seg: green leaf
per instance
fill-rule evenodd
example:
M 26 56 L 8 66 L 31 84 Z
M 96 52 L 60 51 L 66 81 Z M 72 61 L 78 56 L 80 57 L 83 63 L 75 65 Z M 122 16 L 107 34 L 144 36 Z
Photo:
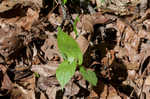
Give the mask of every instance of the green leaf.
M 70 62 L 66 61 L 63 61 L 59 66 L 56 71 L 56 77 L 60 84 L 62 88 L 63 89 L 65 85 L 71 78 L 74 74 L 76 69 L 76 65 L 78 65 L 74 62 L 73 61 L 70 65 Z
M 36 72 L 34 72 L 35 77 L 39 78 L 41 76 Z
M 77 16 L 73 24 L 73 29 L 76 35 L 77 38 L 79 34 L 78 34 L 76 26 L 78 21 L 79 21 L 79 17 Z
M 105 0 L 99 0 L 101 1 L 102 4 L 103 2 L 104 4 Z
M 86 80 L 93 85 L 96 86 L 98 80 L 96 75 L 95 72 L 94 72 L 90 70 L 87 70 L 87 72 L 83 66 L 80 66 L 80 71 L 84 79 Z
M 68 62 L 76 61 L 77 62 L 78 60 L 78 64 L 81 65 L 83 61 L 83 56 L 81 51 L 76 41 L 71 37 L 61 30 L 60 26 L 58 29 L 57 41 L 59 50 L 60 51 L 62 55 L 66 56 L 68 58 L 66 60 L 70 61 Z
M 63 0 L 63 1 L 64 6 L 67 2 L 67 0 Z

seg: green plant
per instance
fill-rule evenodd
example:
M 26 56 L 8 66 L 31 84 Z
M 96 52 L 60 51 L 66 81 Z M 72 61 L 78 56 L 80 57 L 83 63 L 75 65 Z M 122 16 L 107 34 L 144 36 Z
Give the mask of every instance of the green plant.
M 77 38 L 79 35 L 77 31 L 77 30 L 76 26 L 78 21 L 80 20 L 78 16 L 77 16 L 73 24 L 73 29 L 76 35 Z
M 77 66 L 79 67 L 79 70 L 83 76 L 85 80 L 86 80 L 90 83 L 95 86 L 97 83 L 97 78 L 95 72 L 94 72 L 90 70 L 86 70 L 82 65 L 83 60 L 83 56 L 81 51 L 76 41 L 71 37 L 64 32 L 63 32 L 61 28 L 59 26 L 58 30 L 57 41 L 59 50 L 62 55 L 62 56 L 64 60 L 59 66 L 56 71 L 56 77 L 60 84 L 62 88 L 63 89 L 66 83 L 67 84 L 69 81 L 73 76 L 76 70 Z
M 67 0 L 63 0 L 63 1 L 64 6 L 67 2 Z
M 36 72 L 34 72 L 35 77 L 38 78 L 41 76 Z
M 104 4 L 105 0 L 99 0 L 101 1 L 102 4 L 103 2 Z

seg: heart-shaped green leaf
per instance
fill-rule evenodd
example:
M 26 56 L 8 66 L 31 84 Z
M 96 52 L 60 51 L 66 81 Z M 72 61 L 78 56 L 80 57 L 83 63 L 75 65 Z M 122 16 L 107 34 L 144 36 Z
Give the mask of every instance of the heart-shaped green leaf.
M 78 65 L 74 62 L 73 61 L 70 65 L 70 62 L 66 61 L 63 61 L 59 66 L 56 71 L 56 77 L 60 84 L 62 88 L 63 89 L 65 85 L 71 78 L 74 74 L 76 69 L 76 65 Z
M 71 37 L 61 30 L 61 28 L 58 28 L 58 30 L 57 41 L 59 50 L 63 55 L 67 57 L 66 61 L 67 60 L 70 62 L 74 61 L 78 61 L 78 64 L 81 65 L 83 61 L 83 56 L 81 51 L 76 41 Z
M 84 79 L 86 80 L 93 85 L 96 86 L 98 80 L 96 75 L 95 72 L 94 72 L 90 70 L 87 70 L 87 72 L 83 66 L 80 66 L 80 71 Z

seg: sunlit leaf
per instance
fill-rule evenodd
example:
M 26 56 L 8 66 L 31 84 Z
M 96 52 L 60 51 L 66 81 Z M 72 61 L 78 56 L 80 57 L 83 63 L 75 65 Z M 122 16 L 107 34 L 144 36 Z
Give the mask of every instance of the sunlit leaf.
M 76 26 L 78 21 L 79 21 L 79 17 L 77 16 L 75 20 L 73 25 L 73 29 L 76 35 L 76 37 L 79 35 L 77 31 L 77 30 Z
M 67 2 L 67 0 L 63 0 L 63 4 L 66 4 Z
M 58 28 L 57 42 L 58 44 L 59 51 L 65 56 L 66 56 L 68 61 L 72 62 L 73 61 L 78 61 L 78 64 L 81 65 L 83 60 L 83 56 L 81 51 L 76 41 L 71 37 L 61 30 L 61 28 Z
M 70 62 L 66 61 L 63 61 L 59 66 L 56 71 L 56 77 L 60 84 L 62 88 L 63 89 L 66 83 L 68 83 L 71 78 L 74 74 L 76 69 L 76 65 L 78 65 L 74 62 L 73 61 L 70 65 Z

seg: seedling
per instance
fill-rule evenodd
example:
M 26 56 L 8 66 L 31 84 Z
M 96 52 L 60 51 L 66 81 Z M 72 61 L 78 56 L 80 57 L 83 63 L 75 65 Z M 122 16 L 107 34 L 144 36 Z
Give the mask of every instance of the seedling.
M 63 0 L 63 1 L 64 6 L 67 2 L 67 0 Z
M 34 72 L 35 77 L 38 78 L 41 76 L 36 72 Z
M 94 72 L 90 70 L 84 70 L 86 69 L 82 66 L 83 60 L 83 56 L 81 51 L 76 41 L 66 33 L 62 31 L 62 30 L 59 26 L 58 30 L 57 41 L 59 50 L 62 55 L 62 56 L 64 60 L 59 66 L 56 71 L 56 77 L 60 84 L 62 89 L 64 88 L 64 87 L 69 81 L 73 76 L 76 70 L 77 66 L 79 67 L 79 70 L 83 76 L 85 80 L 86 80 L 93 85 L 96 86 L 97 82 L 97 78 L 95 72 Z

